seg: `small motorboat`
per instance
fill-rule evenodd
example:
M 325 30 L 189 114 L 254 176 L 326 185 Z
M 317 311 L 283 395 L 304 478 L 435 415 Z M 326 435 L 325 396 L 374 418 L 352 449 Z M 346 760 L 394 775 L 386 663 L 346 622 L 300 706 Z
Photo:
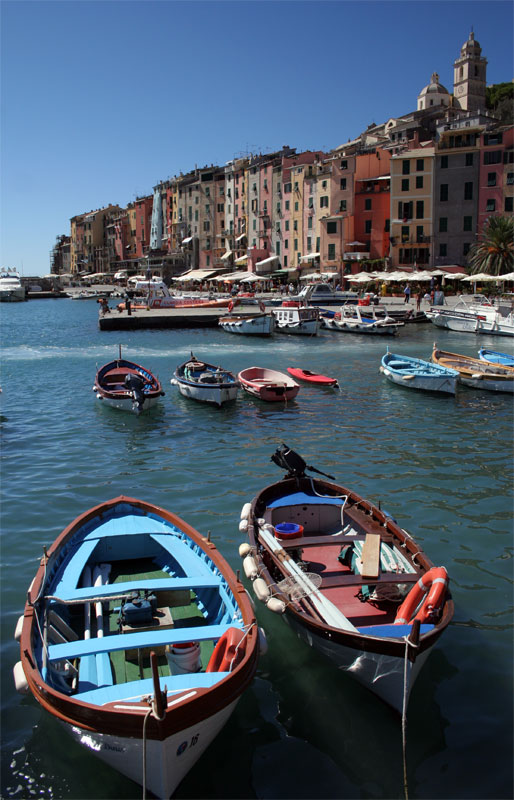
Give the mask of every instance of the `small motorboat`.
M 382 359 L 380 370 L 388 380 L 403 387 L 427 391 L 441 392 L 455 395 L 459 373 L 453 369 L 417 358 L 392 353 L 388 350 Z
M 288 375 L 278 371 L 254 366 L 243 370 L 238 375 L 238 379 L 241 386 L 246 392 L 262 400 L 270 402 L 288 401 L 294 399 L 299 392 L 300 386 Z
M 459 374 L 459 382 L 470 387 L 492 391 L 509 392 L 514 392 L 514 367 L 495 364 L 468 356 L 440 350 L 434 345 L 432 356 L 432 362 L 456 370 Z
M 299 637 L 333 661 L 338 668 L 361 683 L 401 713 L 406 711 L 409 694 L 422 666 L 453 617 L 453 604 L 448 587 L 449 580 L 445 567 L 435 567 L 412 537 L 388 514 L 350 489 L 324 479 L 333 477 L 307 465 L 302 457 L 284 445 L 272 457 L 272 461 L 287 472 L 283 479 L 261 490 L 251 502 L 243 506 L 239 528 L 247 532 L 249 541 L 239 546 L 245 574 L 252 582 L 255 595 L 273 612 L 283 616 Z M 323 478 L 306 475 L 306 470 L 315 472 Z
M 269 336 L 273 331 L 273 315 L 264 312 L 259 314 L 232 315 L 220 317 L 218 321 L 219 326 L 224 330 L 230 333 L 242 335 L 265 336 Z
M 319 309 L 315 307 L 300 306 L 300 302 L 290 301 L 284 301 L 280 307 L 271 309 L 274 317 L 275 327 L 275 332 L 297 335 L 307 335 L 312 336 L 317 334 L 320 325 L 319 316 Z
M 294 367 L 288 367 L 287 371 L 293 378 L 301 380 L 314 385 L 328 387 L 338 387 L 338 382 L 336 378 L 333 378 L 303 369 Z
M 478 352 L 479 358 L 480 360 L 504 366 L 509 366 L 514 367 L 514 355 L 482 348 Z
M 245 689 L 250 685 L 256 670 L 259 651 L 259 632 L 251 602 L 242 584 L 208 537 L 204 537 L 176 515 L 144 501 L 119 496 L 89 510 L 73 521 L 43 553 L 16 630 L 21 656 L 13 671 L 17 690 L 32 695 L 54 717 L 65 724 L 72 736 L 89 751 L 160 798 L 168 798 L 225 724 Z M 65 742 L 57 758 L 65 757 Z
M 236 400 L 239 384 L 233 373 L 221 367 L 200 361 L 191 352 L 191 357 L 177 368 L 171 381 L 172 384 L 178 385 L 179 390 L 182 395 L 196 400 L 221 406 L 224 402 Z
M 97 371 L 93 388 L 98 400 L 111 407 L 139 414 L 155 405 L 159 397 L 164 395 L 160 381 L 147 369 L 131 361 L 122 358 L 120 346 L 119 353 L 119 358 L 104 365 Z
M 341 307 L 341 311 L 333 316 L 329 315 L 322 316 L 322 326 L 330 330 L 336 330 L 341 332 L 371 335 L 396 335 L 404 323 L 396 320 L 387 315 L 383 316 L 377 314 L 374 306 L 369 306 L 364 312 L 359 305 L 347 305 Z

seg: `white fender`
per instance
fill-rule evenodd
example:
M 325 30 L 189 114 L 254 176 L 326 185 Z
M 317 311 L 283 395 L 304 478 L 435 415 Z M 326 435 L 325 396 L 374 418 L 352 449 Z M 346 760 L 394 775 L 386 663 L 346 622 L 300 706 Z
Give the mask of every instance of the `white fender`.
M 13 674 L 15 685 L 16 691 L 22 694 L 29 694 L 29 687 L 23 668 L 21 661 L 18 661 L 15 665 L 13 669 Z
M 270 591 L 268 586 L 264 579 L 260 578 L 256 578 L 253 583 L 253 588 L 256 595 L 258 599 L 265 603 L 269 597 Z
M 262 527 L 266 525 L 266 522 L 264 518 L 261 518 L 257 519 L 257 522 L 260 527 Z
M 248 527 L 248 520 L 246 519 L 242 519 L 239 524 L 239 531 L 243 532 L 247 531 Z
M 20 641 L 21 637 L 22 629 L 23 625 L 24 617 L 22 614 L 18 619 L 16 626 L 15 631 L 14 637 L 16 641 Z
M 247 543 L 242 543 L 239 547 L 239 555 L 242 559 L 243 558 L 248 555 L 251 551 L 251 546 Z
M 251 502 L 250 504 L 249 502 L 244 504 L 241 510 L 240 517 L 241 520 L 248 519 L 250 515 L 251 507 Z
M 250 555 L 247 555 L 243 561 L 243 567 L 246 577 L 253 581 L 257 577 L 258 573 L 258 568 L 256 560 Z
M 264 655 L 268 652 L 268 648 L 267 639 L 263 628 L 259 627 L 258 632 L 259 630 L 259 651 L 261 656 Z
M 286 606 L 284 602 L 278 598 L 272 597 L 267 600 L 266 606 L 269 610 L 275 613 L 283 614 L 285 612 Z

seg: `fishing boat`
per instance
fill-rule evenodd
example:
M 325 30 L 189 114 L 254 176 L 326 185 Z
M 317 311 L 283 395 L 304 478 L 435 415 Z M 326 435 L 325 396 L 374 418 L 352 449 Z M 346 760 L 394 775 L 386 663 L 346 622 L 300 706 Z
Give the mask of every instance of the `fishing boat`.
M 403 387 L 427 391 L 441 392 L 455 395 L 459 372 L 455 370 L 414 357 L 392 353 L 388 349 L 381 362 L 380 370 L 388 380 Z
M 230 333 L 242 335 L 261 336 L 270 336 L 273 330 L 273 315 L 264 312 L 259 314 L 232 315 L 220 317 L 218 321 L 219 326 L 224 330 Z
M 341 332 L 371 335 L 396 335 L 404 323 L 393 319 L 386 314 L 383 317 L 376 314 L 374 306 L 366 307 L 365 311 L 358 305 L 346 305 L 341 307 L 340 312 L 335 314 L 334 316 L 326 315 L 322 317 L 322 327 L 332 330 L 336 330 Z
M 164 395 L 160 381 L 147 369 L 134 362 L 122 358 L 120 346 L 118 359 L 109 362 L 97 370 L 93 390 L 98 398 L 104 405 L 138 414 L 154 406 L 160 397 Z
M 17 626 L 21 658 L 13 670 L 17 690 L 31 694 L 50 714 L 63 723 L 75 739 L 89 751 L 160 798 L 168 798 L 222 728 L 255 674 L 259 650 L 259 632 L 248 594 L 214 544 L 173 513 L 143 501 L 121 496 L 98 505 L 75 519 L 44 552 L 28 593 L 24 613 Z M 64 741 L 56 757 L 66 757 Z
M 480 360 L 504 366 L 509 366 L 514 367 L 514 355 L 483 348 L 478 351 L 479 358 Z
M 198 360 L 191 352 L 191 357 L 186 361 L 177 367 L 173 377 L 171 383 L 178 386 L 180 393 L 184 396 L 200 401 L 214 404 L 220 407 L 224 403 L 236 399 L 239 385 L 233 373 L 223 368 Z
M 300 306 L 299 302 L 291 301 L 284 301 L 280 307 L 271 309 L 274 319 L 274 328 L 277 333 L 283 333 L 297 335 L 307 335 L 312 336 L 317 334 L 320 325 L 319 318 L 319 309 L 315 307 Z
M 432 356 L 432 362 L 457 371 L 459 375 L 459 382 L 470 387 L 492 391 L 509 392 L 514 392 L 514 367 L 495 364 L 468 356 L 440 350 L 434 345 Z
M 432 323 L 436 326 L 460 332 L 485 333 L 492 335 L 514 336 L 514 314 L 512 310 L 512 304 L 510 300 L 500 300 L 496 306 L 485 297 L 480 295 L 473 296 L 461 296 L 453 308 L 433 306 L 426 314 Z
M 288 367 L 287 370 L 290 375 L 294 378 L 317 386 L 332 387 L 338 387 L 338 382 L 336 378 L 333 378 L 313 372 L 312 371 L 295 367 Z
M 278 371 L 254 366 L 242 370 L 238 375 L 238 379 L 241 386 L 247 393 L 262 400 L 270 402 L 286 402 L 295 398 L 299 391 L 300 387 L 290 376 Z
M 248 541 L 239 546 L 245 575 L 251 580 L 255 594 L 271 611 L 283 616 L 299 637 L 331 660 L 338 668 L 354 678 L 398 711 L 405 712 L 409 694 L 422 666 L 453 616 L 453 604 L 448 587 L 449 580 L 445 567 L 435 567 L 412 537 L 385 512 L 350 489 L 325 480 L 333 477 L 307 464 L 301 456 L 283 445 L 272 455 L 272 461 L 287 472 L 283 479 L 261 490 L 251 502 L 243 505 L 239 529 L 248 533 Z M 324 477 L 306 475 L 307 470 Z

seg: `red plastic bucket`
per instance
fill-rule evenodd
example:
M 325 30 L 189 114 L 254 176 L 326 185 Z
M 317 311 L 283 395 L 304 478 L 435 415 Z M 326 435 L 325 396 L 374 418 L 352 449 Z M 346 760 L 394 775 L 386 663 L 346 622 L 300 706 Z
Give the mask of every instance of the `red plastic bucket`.
M 275 526 L 274 530 L 276 538 L 283 539 L 292 539 L 301 538 L 303 535 L 304 527 L 300 525 L 292 523 L 281 523 Z

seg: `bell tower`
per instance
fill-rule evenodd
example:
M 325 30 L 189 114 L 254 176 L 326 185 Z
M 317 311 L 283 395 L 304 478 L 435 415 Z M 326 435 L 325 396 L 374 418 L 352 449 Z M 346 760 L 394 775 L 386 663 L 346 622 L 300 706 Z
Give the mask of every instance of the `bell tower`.
M 472 30 L 469 37 L 461 48 L 460 56 L 454 63 L 454 95 L 457 106 L 464 110 L 473 111 L 485 111 L 486 75 L 487 60 L 481 57 L 481 46 L 475 39 Z

